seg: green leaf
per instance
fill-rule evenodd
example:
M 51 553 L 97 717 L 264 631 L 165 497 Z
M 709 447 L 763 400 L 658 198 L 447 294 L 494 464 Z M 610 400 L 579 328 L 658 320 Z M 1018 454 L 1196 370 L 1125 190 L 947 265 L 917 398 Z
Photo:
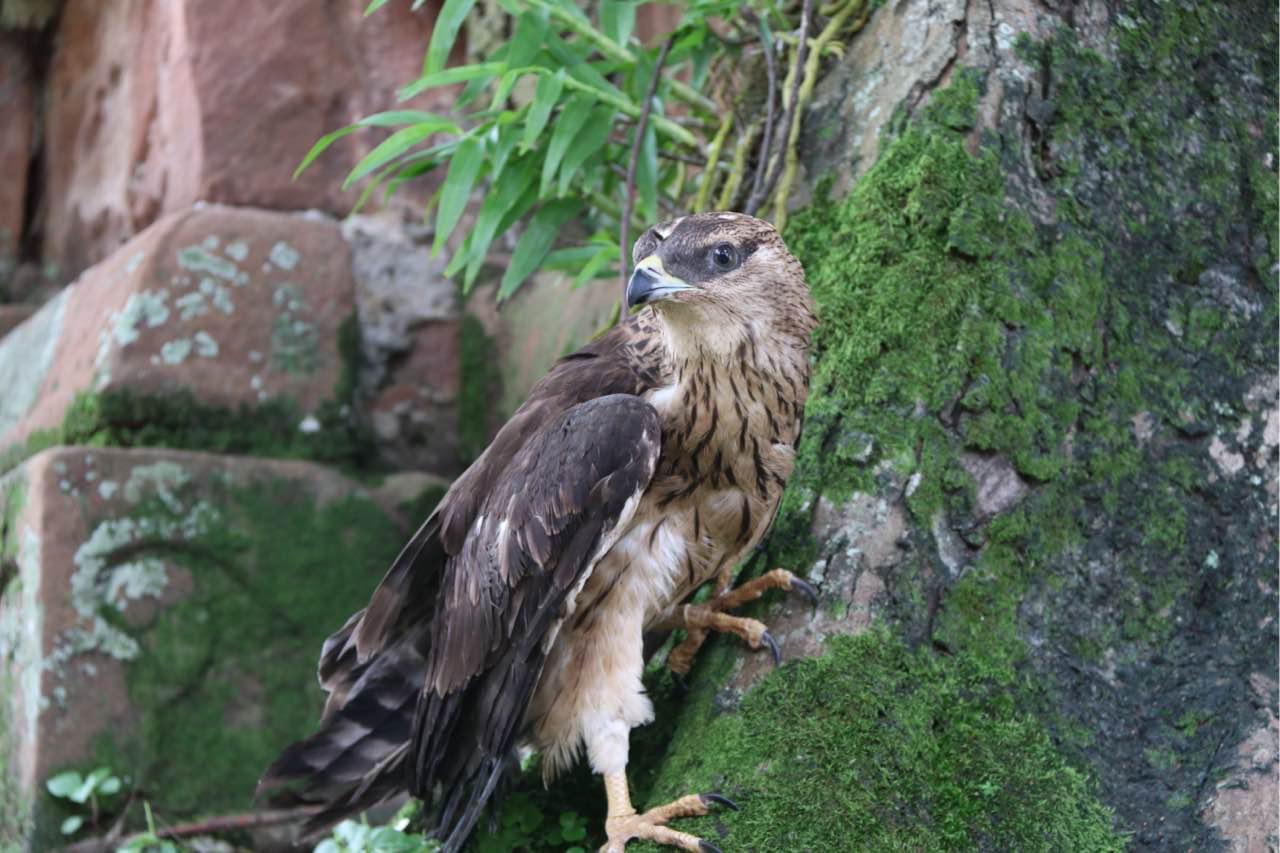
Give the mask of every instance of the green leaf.
M 635 181 L 637 201 L 637 212 L 643 222 L 657 222 L 658 168 L 656 130 L 651 121 L 647 126 L 640 148 Z M 655 106 L 654 113 L 658 112 Z
M 572 97 L 566 104 L 553 129 L 551 138 L 547 146 L 541 178 L 539 194 L 545 196 L 550 188 L 561 162 L 569 147 L 592 114 L 594 104 L 593 99 L 586 95 L 579 94 Z
M 366 17 L 370 15 L 385 5 L 389 0 L 371 0 L 364 13 Z
M 515 221 L 511 214 L 522 215 L 536 200 L 536 183 L 538 159 L 535 155 L 526 155 L 519 158 L 496 180 L 491 192 L 487 194 L 468 239 L 467 252 L 456 255 L 446 270 L 448 276 L 456 275 L 465 262 L 464 290 L 469 290 L 495 237 L 500 233 L 504 220 Z
M 118 793 L 121 788 L 121 780 L 115 776 L 110 776 L 101 782 L 97 789 L 101 794 L 108 795 Z
M 609 244 L 601 247 L 580 269 L 573 283 L 574 288 L 580 287 L 590 280 L 611 275 L 616 270 L 606 270 L 607 266 L 618 260 L 619 254 L 616 244 Z
M 520 78 L 530 72 L 524 68 L 517 68 L 506 72 L 501 77 L 490 102 L 490 111 L 498 111 L 503 107 Z
M 454 123 L 434 114 L 418 110 L 401 110 L 378 113 L 361 119 L 353 124 L 325 135 L 316 142 L 293 173 L 295 179 L 312 162 L 338 139 L 365 127 L 392 127 L 401 125 L 443 122 L 441 129 L 456 133 L 461 132 Z
M 612 109 L 607 107 L 597 107 L 591 114 L 583 130 L 575 136 L 565 154 L 559 171 L 558 194 L 563 196 L 567 191 L 570 183 L 577 172 L 588 159 L 604 147 L 610 133 L 614 113 Z
M 424 76 L 428 76 L 440 71 L 444 68 L 449 52 L 457 38 L 458 33 L 467 15 L 474 5 L 476 0 L 446 0 L 434 22 L 423 69 Z
M 61 833 L 68 836 L 72 835 L 78 831 L 84 822 L 84 817 L 77 814 L 67 818 L 61 823 L 60 828 Z
M 496 141 L 492 146 L 490 154 L 491 166 L 489 170 L 489 175 L 495 182 L 504 169 L 517 141 L 516 133 L 510 132 L 499 132 Z
M 447 123 L 425 122 L 398 130 L 377 146 L 358 162 L 344 181 L 343 188 L 348 188 L 357 181 L 391 161 L 397 158 L 432 135 L 447 128 Z
M 481 141 L 473 137 L 467 137 L 460 142 L 454 152 L 442 190 L 436 221 L 436 231 L 432 254 L 437 254 L 456 225 L 466 207 L 484 160 L 484 147 Z
M 49 778 L 46 782 L 46 788 L 52 796 L 63 798 L 69 798 L 71 793 L 75 791 L 81 786 L 83 779 L 77 771 L 68 770 Z
M 636 2 L 632 0 L 602 0 L 599 7 L 600 28 L 607 36 L 620 45 L 625 46 L 630 39 L 636 21 Z
M 408 100 L 431 88 L 480 79 L 490 79 L 504 72 L 506 65 L 502 62 L 489 62 L 455 67 L 423 75 L 417 80 L 403 87 L 398 93 L 399 101 Z
M 540 50 L 547 36 L 548 26 L 545 15 L 528 9 L 521 13 L 517 19 L 512 38 L 509 43 L 509 50 L 506 58 L 510 67 L 517 68 L 529 65 Z
M 581 210 L 581 203 L 576 200 L 565 199 L 553 201 L 539 208 L 518 241 L 509 265 L 499 285 L 497 300 L 502 301 L 510 297 L 523 282 L 537 269 L 549 251 L 564 222 Z
M 539 77 L 534 96 L 525 120 L 524 134 L 521 144 L 522 150 L 530 150 L 545 127 L 550 116 L 563 91 L 566 71 L 562 68 L 553 75 L 543 75 Z
M 600 251 L 600 246 L 588 244 L 586 245 L 568 247 L 551 251 L 546 257 L 541 265 L 542 269 L 566 272 L 576 272 L 596 254 Z

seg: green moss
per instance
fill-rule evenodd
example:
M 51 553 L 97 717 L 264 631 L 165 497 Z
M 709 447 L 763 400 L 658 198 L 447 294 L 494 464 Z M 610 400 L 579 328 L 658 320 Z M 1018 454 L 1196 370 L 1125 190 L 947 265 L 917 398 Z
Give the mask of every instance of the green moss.
M 738 712 L 715 714 L 702 703 L 692 703 L 679 730 L 697 730 L 697 748 L 675 749 L 678 759 L 667 763 L 653 791 L 653 802 L 695 791 L 720 790 L 738 800 L 743 811 L 679 823 L 680 828 L 736 850 L 871 850 L 1119 850 L 1125 843 L 1112 829 L 1110 813 L 1098 804 L 1085 777 L 1062 761 L 1038 722 L 1018 711 L 1010 693 L 988 689 L 991 674 L 973 661 L 940 659 L 930 651 L 914 651 L 880 630 L 859 637 L 833 639 L 825 656 L 788 665 L 746 696 Z
M 142 549 L 191 574 L 191 594 L 140 624 L 127 626 L 141 646 L 141 654 L 126 667 L 129 695 L 140 715 L 129 731 L 105 734 L 98 743 L 96 760 L 132 777 L 156 808 L 170 818 L 247 809 L 258 777 L 282 747 L 312 731 L 323 698 L 314 681 L 315 654 L 321 643 L 364 600 L 378 575 L 393 558 L 401 538 L 396 525 L 366 498 L 353 497 L 318 505 L 292 482 L 266 481 L 251 487 L 205 485 L 203 494 L 148 498 L 130 517 L 173 518 L 174 507 L 199 499 L 209 504 L 217 521 L 192 539 L 154 544 Z
M 494 344 L 477 318 L 470 314 L 464 314 L 461 322 L 459 364 L 461 378 L 458 400 L 458 432 L 459 450 L 464 461 L 473 460 L 483 451 L 492 434 L 492 424 L 499 377 Z
M 309 459 L 351 470 L 367 467 L 372 459 L 372 444 L 363 427 L 354 420 L 347 405 L 331 401 L 322 404 L 316 418 L 320 427 L 311 433 L 300 428 L 305 416 L 292 401 L 278 398 L 256 405 L 243 405 L 234 409 L 203 402 L 187 390 L 161 395 L 140 395 L 124 390 L 78 394 L 67 411 L 57 437 L 57 443 L 121 447 L 164 447 L 222 453 Z
M 76 393 L 58 428 L 34 431 L 23 443 L 0 450 L 0 472 L 9 470 L 47 447 L 74 444 L 121 447 L 163 447 L 221 453 L 307 459 L 333 465 L 351 473 L 374 468 L 375 453 L 371 434 L 351 410 L 360 361 L 360 333 L 357 318 L 352 313 L 339 325 L 336 342 L 341 364 L 332 399 L 323 402 L 314 414 L 319 428 L 308 432 L 300 428 L 307 415 L 290 398 L 278 397 L 256 404 L 242 404 L 235 408 L 204 402 L 187 389 L 163 394 L 138 394 L 126 389 Z

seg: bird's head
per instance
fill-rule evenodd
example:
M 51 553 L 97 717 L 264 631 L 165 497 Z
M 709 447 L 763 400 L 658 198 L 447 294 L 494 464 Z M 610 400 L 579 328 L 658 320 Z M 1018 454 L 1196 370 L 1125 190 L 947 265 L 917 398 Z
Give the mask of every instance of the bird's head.
M 694 346 L 705 352 L 731 353 L 749 335 L 765 338 L 791 338 L 805 346 L 816 321 L 802 266 L 790 253 L 775 228 L 767 222 L 740 213 L 718 212 L 685 216 L 650 228 L 636 241 L 633 252 L 634 271 L 627 285 L 627 306 L 652 305 L 677 349 Z

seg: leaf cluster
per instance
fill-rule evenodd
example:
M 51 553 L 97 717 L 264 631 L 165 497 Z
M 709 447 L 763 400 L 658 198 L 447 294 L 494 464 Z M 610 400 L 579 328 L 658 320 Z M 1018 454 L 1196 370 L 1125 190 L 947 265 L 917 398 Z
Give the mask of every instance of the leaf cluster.
M 118 794 L 122 789 L 122 780 L 107 767 L 100 767 L 86 774 L 71 769 L 57 774 L 46 780 L 46 790 L 53 796 L 77 807 L 77 813 L 65 818 L 59 827 L 63 835 L 75 835 L 86 823 L 97 824 L 102 799 Z
M 671 215 L 740 201 L 744 160 L 722 163 L 719 156 L 734 128 L 744 155 L 754 132 L 736 112 L 757 106 L 732 89 L 742 82 L 733 61 L 763 37 L 785 53 L 787 18 L 768 0 L 743 14 L 731 0 L 695 0 L 685 6 L 682 18 L 664 46 L 643 46 L 635 39 L 636 0 L 600 0 L 586 11 L 572 0 L 497 0 L 510 20 L 511 36 L 489 54 L 456 66 L 444 65 L 476 0 L 446 0 L 436 21 L 420 77 L 399 91 L 402 102 L 441 88 L 455 95 L 449 117 L 413 108 L 377 113 L 319 139 L 298 167 L 300 172 L 342 136 L 377 127 L 391 132 L 350 170 L 345 186 L 364 183 L 357 208 L 380 189 L 386 199 L 407 181 L 434 175 L 440 186 L 426 204 L 425 217 L 434 217 L 434 251 L 439 252 L 460 225 L 465 232 L 446 269 L 469 291 L 496 242 L 523 223 L 498 286 L 498 300 L 508 298 L 539 267 L 576 272 L 575 285 L 616 273 L 626 254 L 620 236 Z M 564 248 L 561 232 L 570 221 L 584 225 L 573 245 Z M 463 215 L 479 190 L 484 193 L 473 219 Z M 373 0 L 366 13 L 377 11 L 387 0 Z M 703 92 L 718 87 L 716 99 Z

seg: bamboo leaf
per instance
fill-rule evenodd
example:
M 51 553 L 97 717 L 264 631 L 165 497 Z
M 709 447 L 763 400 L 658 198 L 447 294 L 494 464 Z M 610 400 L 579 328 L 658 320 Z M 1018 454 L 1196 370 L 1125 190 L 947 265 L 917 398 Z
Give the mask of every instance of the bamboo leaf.
M 460 141 L 451 159 L 447 175 L 443 185 L 437 215 L 433 254 L 438 254 L 464 211 L 484 160 L 484 147 L 482 142 L 474 137 L 468 137 Z
M 538 268 L 549 251 L 564 222 L 580 210 L 582 204 L 574 199 L 556 200 L 542 206 L 534 215 L 527 228 L 518 241 L 510 263 L 500 283 L 497 295 L 498 302 L 510 297 L 523 282 Z
M 389 1 L 387 0 L 371 0 L 364 12 L 364 16 L 369 16 L 382 7 Z
M 361 119 L 353 124 L 325 135 L 316 142 L 297 167 L 293 174 L 294 179 L 335 141 L 362 128 L 371 127 L 391 127 L 410 124 L 424 124 L 434 122 L 442 123 L 440 130 L 456 133 L 461 132 L 453 122 L 431 113 L 419 110 L 398 110 L 378 113 Z
M 445 0 L 443 5 L 434 23 L 423 69 L 424 76 L 429 76 L 442 70 L 464 20 L 475 4 L 475 0 Z
M 544 75 L 539 77 L 533 100 L 526 118 L 521 148 L 526 151 L 531 148 L 545 127 L 556 104 L 559 100 L 564 88 L 565 70 L 562 68 L 553 75 Z
M 444 274 L 451 277 L 465 266 L 467 273 L 463 284 L 469 288 L 492 242 L 498 234 L 501 223 L 531 188 L 536 189 L 538 158 L 534 156 L 523 156 L 512 163 L 510 168 L 503 173 L 486 196 L 471 232 L 467 254 L 454 256 Z
M 574 280 L 573 287 L 576 288 L 593 279 L 613 274 L 615 270 L 605 268 L 619 259 L 619 252 L 616 244 L 609 244 L 598 248 L 594 255 L 583 265 Z
M 637 211 L 641 220 L 645 222 L 657 222 L 658 165 L 657 160 L 657 144 L 655 126 L 651 122 L 647 127 L 640 149 L 636 173 Z
M 517 18 L 506 59 L 510 67 L 515 68 L 529 65 L 541 49 L 548 33 L 548 25 L 544 15 L 527 9 Z
M 446 128 L 439 123 L 433 122 L 425 122 L 407 127 L 395 132 L 372 150 L 353 168 L 343 183 L 343 189 L 348 188 L 354 183 L 417 145 L 433 134 Z
M 559 171 L 558 194 L 563 196 L 567 192 L 570 182 L 585 162 L 605 146 L 612 124 L 613 111 L 609 108 L 601 106 L 594 109 L 590 115 L 583 130 L 574 137 L 565 155 Z
M 490 79 L 505 71 L 505 62 L 490 62 L 454 67 L 427 74 L 402 88 L 398 94 L 399 101 L 408 100 L 431 88 L 480 79 Z
M 632 0 L 602 0 L 599 7 L 600 29 L 617 44 L 625 46 L 629 40 L 634 29 L 636 17 L 636 3 Z
M 592 98 L 582 93 L 571 98 L 565 106 L 552 132 L 551 138 L 548 144 L 542 172 L 539 194 L 545 196 L 550 188 L 563 158 L 569 147 L 592 114 L 594 104 Z

